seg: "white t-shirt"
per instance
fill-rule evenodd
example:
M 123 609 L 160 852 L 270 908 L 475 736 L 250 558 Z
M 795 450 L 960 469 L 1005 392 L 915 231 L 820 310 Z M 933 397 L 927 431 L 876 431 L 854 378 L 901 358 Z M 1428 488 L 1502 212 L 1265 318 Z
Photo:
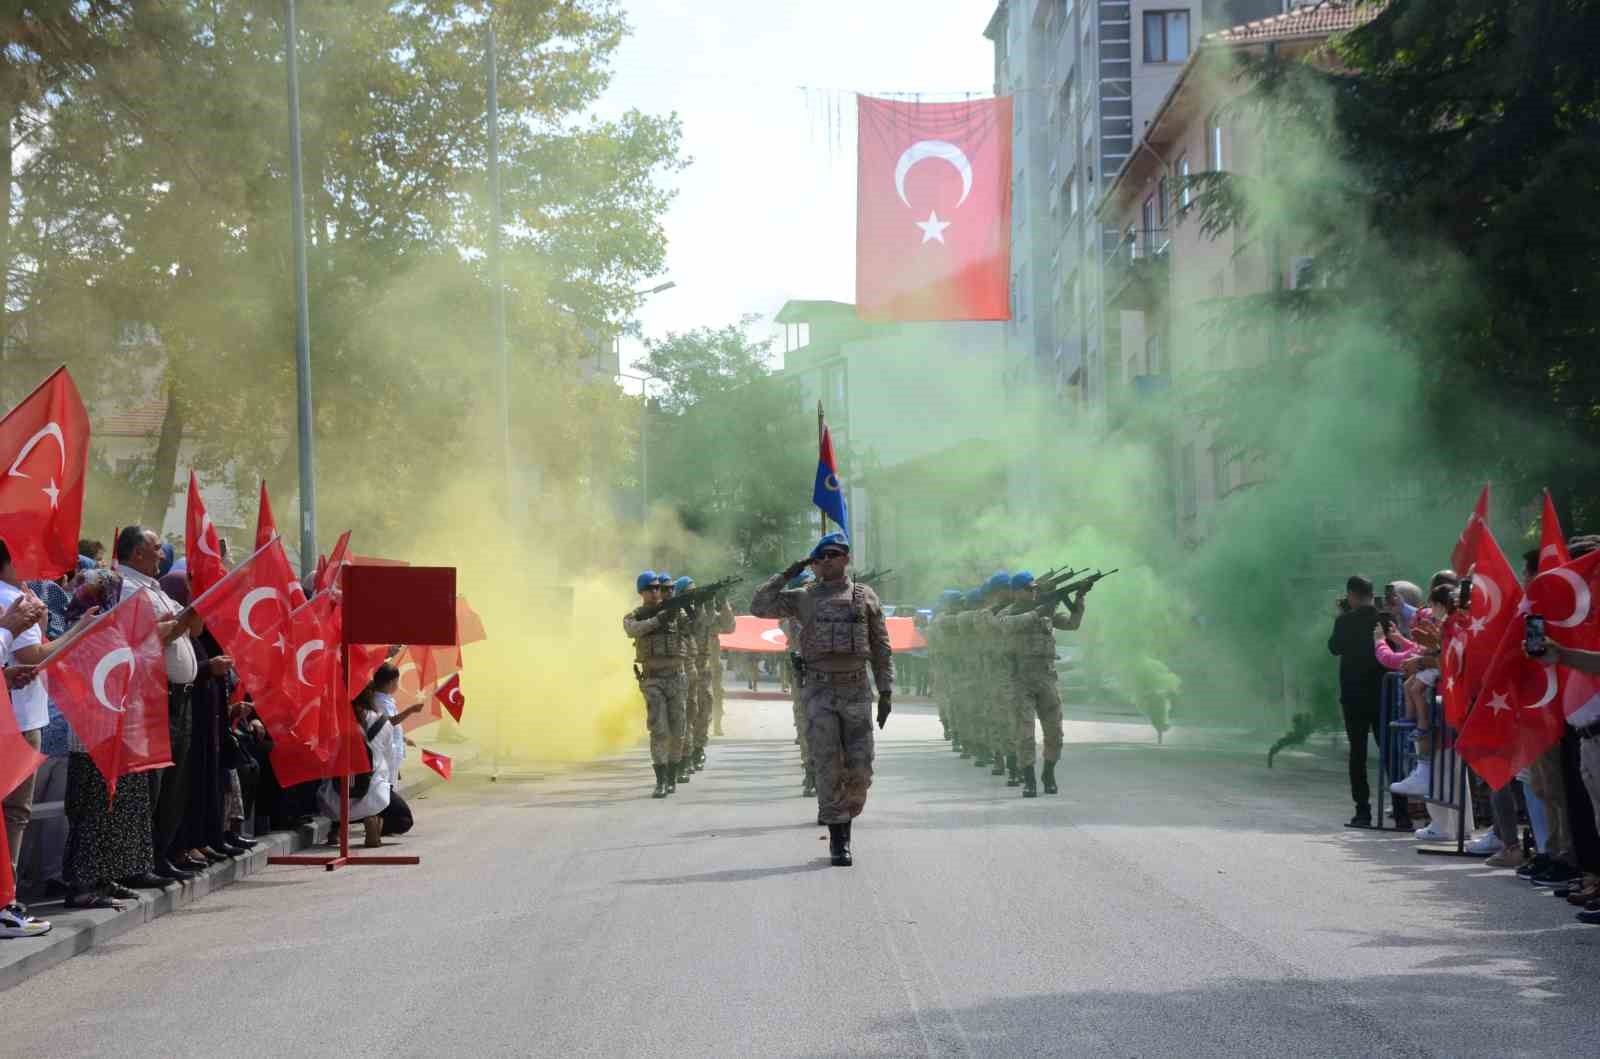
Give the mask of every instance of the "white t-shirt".
M 141 589 L 149 590 L 159 615 L 169 618 L 177 616 L 184 608 L 164 592 L 158 582 L 127 566 L 118 563 L 115 569 L 123 578 L 121 599 L 125 601 Z M 164 647 L 164 659 L 169 683 L 183 685 L 192 684 L 198 676 L 197 658 L 190 638 L 186 635 L 175 639 Z
M 42 729 L 49 724 L 47 689 L 42 675 L 21 688 L 11 690 L 10 695 L 19 731 L 26 732 Z M 43 643 L 43 637 L 36 623 L 12 638 L 5 652 L 5 666 L 17 664 L 17 654 L 20 649 Z M 6 583 L 0 583 L 0 613 L 9 608 L 23 594 L 23 590 Z
M 398 711 L 396 700 L 392 695 L 375 692 L 373 698 L 391 721 L 389 728 L 390 743 L 388 756 L 391 781 L 397 781 L 405 756 L 405 735 L 403 729 L 392 722 Z

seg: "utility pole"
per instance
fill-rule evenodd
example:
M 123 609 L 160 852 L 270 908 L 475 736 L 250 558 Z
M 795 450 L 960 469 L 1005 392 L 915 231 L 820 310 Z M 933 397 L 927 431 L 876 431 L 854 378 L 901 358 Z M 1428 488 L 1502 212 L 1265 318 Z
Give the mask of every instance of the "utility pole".
M 315 506 L 313 416 L 309 343 L 308 273 L 304 207 L 295 0 L 284 0 L 288 97 L 290 165 L 296 307 L 295 334 L 296 361 L 301 574 L 308 577 L 314 569 L 317 554 Z
M 498 139 L 498 104 L 496 40 L 492 6 L 486 32 L 487 126 L 487 141 L 491 207 L 491 227 L 488 254 L 488 263 L 491 277 L 496 347 L 499 410 L 505 501 L 508 513 L 513 510 L 513 481 L 510 433 L 510 394 L 505 296 L 501 252 L 502 223 Z

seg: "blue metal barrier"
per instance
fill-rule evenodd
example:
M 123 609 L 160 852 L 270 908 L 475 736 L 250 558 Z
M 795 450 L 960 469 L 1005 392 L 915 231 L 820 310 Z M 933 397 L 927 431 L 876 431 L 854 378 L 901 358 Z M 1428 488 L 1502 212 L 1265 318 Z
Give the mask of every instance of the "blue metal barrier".
M 1465 763 L 1455 751 L 1457 732 L 1444 723 L 1442 704 L 1436 690 L 1431 690 L 1429 696 L 1430 724 L 1433 737 L 1429 791 L 1423 800 L 1430 804 L 1454 810 L 1457 818 L 1455 849 L 1420 847 L 1417 852 L 1423 855 L 1480 856 L 1466 851 L 1467 833 L 1467 810 L 1472 798 Z M 1416 729 L 1415 723 L 1405 719 L 1403 680 L 1398 672 L 1385 675 L 1381 698 L 1378 820 L 1383 820 L 1383 798 L 1389 794 L 1390 776 L 1397 780 L 1408 775 L 1416 763 L 1417 755 L 1412 737 Z

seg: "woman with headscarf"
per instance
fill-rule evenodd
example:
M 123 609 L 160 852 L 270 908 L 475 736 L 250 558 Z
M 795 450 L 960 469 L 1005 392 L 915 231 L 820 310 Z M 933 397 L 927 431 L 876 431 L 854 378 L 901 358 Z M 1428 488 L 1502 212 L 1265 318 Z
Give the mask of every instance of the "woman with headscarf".
M 136 899 L 135 889 L 162 889 L 169 881 L 154 874 L 151 789 L 149 773 L 126 774 L 118 779 L 115 800 L 110 800 L 106 781 L 76 734 L 70 732 L 65 810 L 70 826 L 62 872 L 69 891 L 68 907 L 115 908 L 117 899 Z M 86 572 L 68 608 L 68 621 L 73 621 L 93 607 L 110 608 L 121 598 L 121 578 L 111 570 L 99 569 Z

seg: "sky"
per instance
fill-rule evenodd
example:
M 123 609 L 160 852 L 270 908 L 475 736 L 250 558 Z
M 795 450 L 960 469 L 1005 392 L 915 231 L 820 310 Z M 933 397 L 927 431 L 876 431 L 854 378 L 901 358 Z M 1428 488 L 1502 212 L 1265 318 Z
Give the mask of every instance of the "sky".
M 993 46 L 981 35 L 996 5 L 984 0 L 623 0 L 633 31 L 614 57 L 614 79 L 597 109 L 603 116 L 634 108 L 653 113 L 677 112 L 683 125 L 683 152 L 693 162 L 669 180 L 678 195 L 664 222 L 669 246 L 665 274 L 677 287 L 647 299 L 637 315 L 646 336 L 733 323 L 747 313 L 770 319 L 791 298 L 853 301 L 855 202 L 855 94 L 924 93 L 933 98 L 990 95 L 993 87 Z M 623 338 L 624 365 L 642 352 L 638 339 Z

